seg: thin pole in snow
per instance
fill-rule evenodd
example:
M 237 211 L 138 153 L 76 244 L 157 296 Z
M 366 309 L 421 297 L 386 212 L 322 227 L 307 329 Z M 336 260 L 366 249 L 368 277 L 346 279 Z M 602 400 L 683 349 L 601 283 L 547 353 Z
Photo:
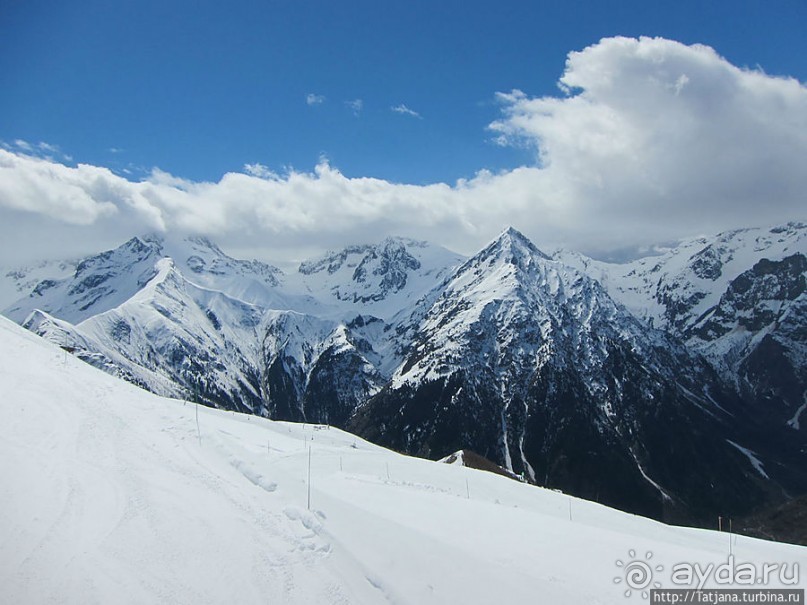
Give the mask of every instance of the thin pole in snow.
M 198 387 L 194 387 L 195 411 L 195 415 L 197 427 L 197 432 L 199 444 L 201 447 L 201 437 L 199 421 L 198 412 L 199 403 L 198 402 L 199 397 L 198 396 Z
M 469 484 L 467 477 L 465 481 L 466 482 L 466 486 L 467 498 L 470 499 L 470 495 Z
M 730 555 L 734 554 L 733 553 L 732 536 L 732 520 L 730 516 L 729 521 L 729 537 Z
M 572 514 L 572 502 L 570 497 L 569 500 L 569 515 L 570 521 L 573 521 Z
M 308 480 L 307 509 L 310 510 L 311 496 L 311 446 L 309 446 L 308 451 Z
M 195 415 L 197 427 L 197 432 L 199 444 L 201 447 L 201 437 L 199 421 L 198 414 L 198 402 L 196 402 L 195 407 Z
M 343 460 L 341 455 L 340 457 L 340 472 L 344 471 L 343 470 Z
M 386 462 L 386 468 L 387 478 L 389 481 L 390 477 L 389 468 L 389 464 L 387 463 Z

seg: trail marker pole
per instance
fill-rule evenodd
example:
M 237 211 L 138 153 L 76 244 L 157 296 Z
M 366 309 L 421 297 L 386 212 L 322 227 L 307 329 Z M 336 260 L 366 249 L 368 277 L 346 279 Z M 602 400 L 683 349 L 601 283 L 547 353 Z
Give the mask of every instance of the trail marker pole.
M 311 496 L 311 446 L 309 446 L 308 451 L 308 488 L 307 493 L 307 509 L 310 510 Z
M 730 555 L 733 555 L 732 534 L 732 520 L 730 516 L 729 521 L 729 537 Z
M 199 445 L 201 446 L 201 437 L 199 421 L 198 414 L 198 402 L 196 402 L 195 407 L 195 416 L 197 427 L 197 432 Z
M 195 415 L 197 427 L 197 432 L 199 445 L 201 446 L 201 435 L 199 422 L 198 411 L 199 406 L 198 399 L 199 399 L 198 394 L 198 388 L 196 385 L 194 388 L 195 410 Z

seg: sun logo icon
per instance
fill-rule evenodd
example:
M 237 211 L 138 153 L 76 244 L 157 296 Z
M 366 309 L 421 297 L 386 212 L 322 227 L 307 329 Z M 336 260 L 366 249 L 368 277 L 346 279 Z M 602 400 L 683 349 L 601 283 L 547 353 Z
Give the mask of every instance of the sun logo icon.
M 614 578 L 614 584 L 620 584 L 624 581 L 627 587 L 624 593 L 625 598 L 631 597 L 634 591 L 641 591 L 642 598 L 646 599 L 650 596 L 647 590 L 651 585 L 655 588 L 660 588 L 662 584 L 653 581 L 653 573 L 663 571 L 663 565 L 657 565 L 653 567 L 650 561 L 654 555 L 650 550 L 645 553 L 644 559 L 638 558 L 635 550 L 631 549 L 628 553 L 630 559 L 624 563 L 621 559 L 616 561 L 616 566 L 623 569 L 623 574 Z

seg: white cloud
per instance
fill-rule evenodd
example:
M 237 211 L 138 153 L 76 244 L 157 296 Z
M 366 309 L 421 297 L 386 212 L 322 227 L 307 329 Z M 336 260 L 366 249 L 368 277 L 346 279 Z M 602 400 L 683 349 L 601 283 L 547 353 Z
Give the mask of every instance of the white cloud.
M 357 116 L 359 115 L 363 108 L 363 99 L 353 99 L 355 100 L 345 101 L 345 105 Z
M 36 147 L 40 151 L 46 154 L 62 153 L 61 152 L 58 146 L 44 142 L 39 142 Z
M 22 151 L 27 152 L 31 152 L 35 149 L 31 144 L 26 141 L 22 139 L 17 139 L 12 143 Z
M 323 104 L 327 98 L 325 96 L 312 93 L 308 93 L 305 98 L 307 105 L 311 106 Z
M 90 225 L 103 216 L 113 214 L 118 210 L 115 203 L 107 199 L 98 185 L 104 182 L 102 176 L 111 175 L 106 169 L 83 165 L 81 172 L 50 160 L 16 154 L 3 150 L 0 154 L 0 206 L 7 208 L 46 215 L 66 223 Z
M 18 153 L 51 160 L 57 158 L 63 161 L 72 162 L 72 157 L 62 152 L 61 148 L 57 145 L 41 141 L 37 143 L 33 143 L 17 138 L 10 144 L 4 141 L 0 141 L 0 148 Z
M 803 217 L 807 192 L 807 173 L 802 169 L 807 152 L 807 88 L 794 79 L 771 77 L 759 71 L 736 68 L 707 46 L 689 46 L 663 39 L 611 38 L 569 56 L 560 83 L 571 96 L 531 98 L 518 90 L 500 95 L 505 117 L 491 126 L 501 142 L 533 145 L 541 171 L 542 190 L 559 198 L 582 231 L 587 230 L 603 245 L 614 245 L 621 239 L 667 239 L 693 232 Z
M 262 247 L 277 263 L 297 254 L 296 250 L 335 246 L 342 243 L 377 240 L 387 233 L 411 234 L 465 250 L 469 235 L 475 245 L 496 232 L 500 225 L 489 226 L 501 210 L 488 202 L 503 191 L 512 204 L 525 204 L 519 185 L 521 170 L 498 177 L 485 173 L 452 186 L 441 184 L 423 186 L 394 184 L 375 178 L 348 178 L 324 160 L 310 173 L 292 171 L 280 177 L 257 163 L 244 167 L 251 174 L 227 173 L 217 182 L 192 182 L 155 169 L 146 179 L 135 183 L 106 169 L 80 164 L 75 167 L 0 150 L 0 252 L 9 257 L 24 255 L 24 251 L 6 246 L 16 238 L 4 239 L 3 234 L 14 229 L 15 217 L 38 215 L 47 221 L 52 234 L 58 224 L 86 226 L 84 241 L 94 249 L 107 241 L 109 233 L 160 231 L 207 234 L 224 245 Z
M 279 177 L 266 166 L 259 163 L 244 164 L 244 172 L 255 177 L 267 179 L 276 179 Z
M 498 95 L 504 115 L 490 127 L 502 143 L 526 145 L 535 150 L 536 164 L 496 174 L 484 171 L 453 184 L 403 185 L 372 178 L 348 178 L 323 159 L 312 172 L 289 171 L 279 176 L 260 164 L 244 165 L 244 173 L 227 173 L 217 182 L 194 182 L 155 170 L 136 183 L 105 169 L 81 164 L 71 167 L 9 149 L 0 150 L 0 251 L 5 259 L 25 255 L 25 246 L 53 246 L 69 237 L 94 250 L 140 232 L 157 230 L 211 235 L 226 249 L 261 249 L 267 259 L 279 262 L 307 255 L 319 249 L 363 241 L 376 241 L 390 233 L 433 240 L 461 252 L 472 253 L 509 223 L 518 227 L 540 246 L 564 245 L 593 252 L 650 246 L 684 236 L 746 225 L 767 224 L 804 217 L 807 198 L 807 88 L 796 81 L 734 67 L 706 46 L 687 46 L 667 40 L 613 38 L 570 55 L 560 82 L 568 93 L 557 97 L 531 98 L 518 90 Z M 347 105 L 359 112 L 363 105 L 358 99 Z M 20 225 L 32 231 L 23 238 Z
M 398 104 L 400 105 L 390 107 L 391 111 L 404 115 L 408 115 L 416 118 L 423 119 L 419 112 L 413 110 L 408 107 L 404 104 Z

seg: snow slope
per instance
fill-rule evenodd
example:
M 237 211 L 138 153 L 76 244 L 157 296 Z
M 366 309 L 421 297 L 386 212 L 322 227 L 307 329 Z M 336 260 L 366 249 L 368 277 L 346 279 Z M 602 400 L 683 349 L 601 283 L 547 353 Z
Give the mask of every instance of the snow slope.
M 0 298 L 26 289 L 27 294 L 3 310 L 6 316 L 54 342 L 71 349 L 82 359 L 161 395 L 172 396 L 195 392 L 195 399 L 219 407 L 292 420 L 306 419 L 306 406 L 313 411 L 312 418 L 335 423 L 380 388 L 375 383 L 390 375 L 399 362 L 398 344 L 383 318 L 393 317 L 433 288 L 462 258 L 443 248 L 404 238 L 388 238 L 376 245 L 353 246 L 302 264 L 299 271 L 287 275 L 264 262 L 233 259 L 206 238 L 164 238 L 152 235 L 133 238 L 118 247 L 73 263 L 75 271 L 50 277 L 46 271 L 59 269 L 53 262 L 34 269 L 23 268 L 0 275 Z M 336 405 L 322 408 L 305 401 L 318 396 L 318 381 L 332 384 L 331 375 L 345 376 L 345 393 L 338 393 Z M 290 391 L 283 391 L 285 368 L 271 366 L 278 359 L 292 370 Z M 349 376 L 351 368 L 360 370 L 358 379 Z M 291 335 L 283 330 L 290 322 L 295 329 Z M 282 410 L 299 411 L 299 417 Z
M 712 237 L 688 240 L 658 256 L 652 256 L 624 264 L 612 264 L 589 259 L 577 253 L 563 250 L 555 252 L 554 257 L 581 270 L 600 282 L 614 299 L 623 304 L 637 317 L 682 339 L 690 349 L 703 355 L 733 390 L 757 407 L 759 420 L 799 431 L 801 424 L 789 422 L 798 415 L 807 389 L 807 340 L 803 332 L 807 317 L 807 222 L 791 222 L 773 227 L 732 230 Z
M 762 259 L 779 260 L 796 253 L 807 254 L 807 223 L 792 222 L 787 224 L 764 228 L 751 228 L 729 231 L 713 236 L 688 239 L 661 255 L 644 257 L 628 263 L 611 263 L 590 259 L 577 252 L 561 249 L 554 252 L 552 257 L 587 274 L 600 282 L 613 298 L 624 305 L 635 315 L 658 327 L 684 335 L 706 312 L 717 304 L 731 282 Z
M 371 315 L 387 321 L 403 309 L 410 307 L 445 278 L 465 259 L 444 248 L 421 241 L 398 237 L 389 237 L 375 245 L 360 245 L 329 252 L 319 258 L 301 263 L 298 273 L 284 276 L 284 287 L 302 297 L 308 295 L 319 300 L 318 315 L 351 319 L 358 313 Z
M 0 263 L 0 309 L 4 309 L 19 299 L 28 295 L 38 284 L 47 279 L 57 280 L 66 278 L 73 274 L 79 261 L 75 260 L 52 261 L 42 261 L 23 266 L 13 264 L 9 265 L 7 259 L 3 259 Z
M 617 563 L 631 551 L 654 553 L 653 561 L 669 570 L 674 562 L 724 563 L 730 545 L 739 562 L 804 562 L 807 549 L 712 532 L 671 527 L 487 473 L 402 456 L 372 445 L 341 431 L 313 425 L 294 425 L 163 399 L 94 369 L 7 320 L 0 318 L 0 512 L 0 601 L 11 603 L 442 603 L 626 603 Z M 311 474 L 311 511 L 307 510 L 309 449 Z

